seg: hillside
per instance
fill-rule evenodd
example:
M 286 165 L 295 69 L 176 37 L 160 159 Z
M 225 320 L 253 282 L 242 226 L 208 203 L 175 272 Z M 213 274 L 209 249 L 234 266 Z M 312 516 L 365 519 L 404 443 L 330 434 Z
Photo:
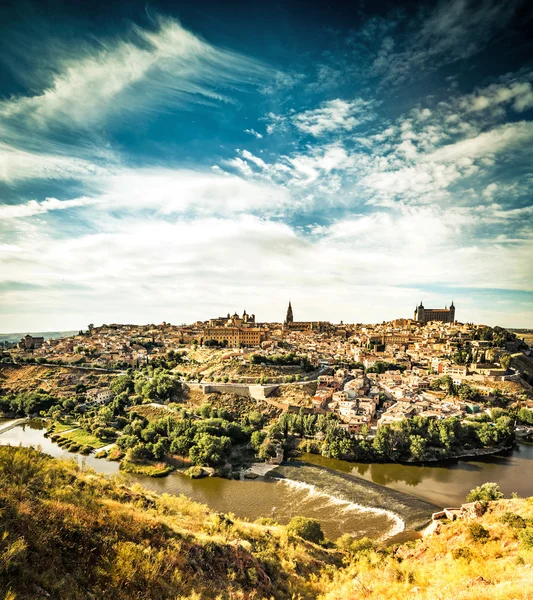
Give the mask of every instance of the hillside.
M 88 388 L 101 387 L 107 387 L 114 376 L 109 374 L 72 367 L 34 365 L 21 365 L 1 364 L 0 369 L 0 392 L 5 395 L 26 392 L 42 391 L 62 396 L 74 396 L 76 386 L 83 385 Z
M 35 332 L 26 332 L 4 333 L 0 333 L 0 343 L 6 342 L 7 343 L 13 343 L 18 342 L 28 333 L 34 337 L 44 337 L 45 340 L 52 339 L 58 339 L 72 336 L 77 334 L 79 332 L 73 330 L 69 331 L 57 331 Z
M 489 503 L 486 513 L 481 518 L 438 525 L 437 532 L 421 540 L 390 548 L 378 547 L 368 540 L 353 541 L 342 538 L 337 544 L 311 544 L 280 525 L 243 522 L 229 515 L 216 514 L 184 497 L 160 496 L 78 469 L 74 463 L 60 462 L 31 449 L 0 447 L 0 599 L 11 600 L 50 598 L 73 599 L 184 599 L 233 598 L 238 599 L 289 598 L 333 600 L 362 599 L 459 599 L 513 600 L 533 597 L 533 550 L 533 500 L 512 499 Z

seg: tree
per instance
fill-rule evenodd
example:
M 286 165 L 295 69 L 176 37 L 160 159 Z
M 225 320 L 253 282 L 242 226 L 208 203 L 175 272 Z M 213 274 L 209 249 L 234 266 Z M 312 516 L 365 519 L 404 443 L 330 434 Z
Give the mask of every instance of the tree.
M 500 357 L 500 364 L 502 368 L 507 369 L 508 369 L 511 363 L 511 356 L 510 354 L 506 354 Z
M 390 457 L 392 450 L 392 428 L 388 425 L 384 425 L 379 427 L 374 438 L 373 444 L 373 449 L 379 456 L 384 457 Z
M 99 427 L 94 431 L 94 435 L 99 439 L 102 440 L 107 440 L 115 438 L 116 434 L 115 430 L 111 428 L 107 427 Z
M 314 543 L 319 544 L 324 542 L 324 535 L 319 521 L 315 519 L 298 516 L 292 518 L 287 526 L 287 530 L 289 534 L 303 538 L 303 539 Z
M 261 445 L 266 438 L 267 437 L 265 432 L 261 431 L 254 431 L 251 436 L 251 443 L 252 447 L 256 452 L 260 450 L 259 449 Z
M 147 447 L 140 443 L 128 449 L 126 453 L 125 460 L 133 462 L 145 460 L 152 458 L 152 454 Z
M 482 502 L 492 501 L 502 499 L 504 496 L 500 489 L 499 484 L 492 482 L 487 482 L 479 486 L 478 486 L 470 491 L 466 498 L 467 502 L 481 501 Z
M 270 438 L 266 437 L 261 444 L 258 450 L 257 454 L 258 458 L 265 461 L 272 457 L 276 456 L 276 447 Z
M 518 419 L 523 423 L 525 423 L 529 425 L 533 425 L 533 411 L 529 410 L 526 408 L 521 408 L 518 413 Z
M 169 443 L 168 438 L 161 438 L 153 444 L 152 451 L 153 454 L 156 459 L 162 459 L 169 450 Z
M 413 458 L 417 460 L 422 460 L 425 456 L 427 442 L 426 438 L 419 435 L 413 435 L 410 439 L 410 452 Z
M 215 466 L 221 464 L 231 445 L 231 441 L 229 437 L 225 436 L 219 437 L 205 433 L 199 435 L 194 445 L 190 448 L 189 455 L 194 464 L 201 466 L 205 465 L 210 466 Z
M 116 396 L 117 395 L 126 392 L 131 394 L 134 390 L 134 383 L 132 377 L 127 374 L 116 376 L 109 386 Z

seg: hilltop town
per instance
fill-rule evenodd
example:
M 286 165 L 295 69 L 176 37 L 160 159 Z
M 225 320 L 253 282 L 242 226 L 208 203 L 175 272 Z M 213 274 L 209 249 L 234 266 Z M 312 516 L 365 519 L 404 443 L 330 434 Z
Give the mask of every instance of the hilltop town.
M 458 322 L 453 303 L 445 309 L 426 309 L 420 302 L 412 317 L 376 324 L 353 324 L 295 321 L 290 302 L 284 321 L 277 323 L 262 323 L 246 311 L 187 325 L 93 325 L 71 337 L 46 340 L 28 335 L 12 348 L 5 349 L 0 360 L 1 409 L 7 414 L 31 413 L 22 407 L 28 402 L 34 414 L 45 414 L 56 419 L 73 418 L 90 432 L 100 431 L 95 449 L 116 441 L 123 452 L 137 440 L 126 441 L 122 427 L 135 416 L 155 420 L 185 407 L 194 411 L 203 405 L 214 407 L 208 417 L 217 418 L 216 408 L 225 410 L 242 425 L 250 411 L 258 410 L 263 416 L 254 448 L 262 458 L 282 458 L 283 439 L 268 430 L 285 414 L 316 419 L 304 434 L 304 425 L 288 420 L 284 440 L 292 433 L 304 440 L 306 449 L 346 457 L 376 458 L 384 434 L 410 423 L 406 448 L 398 457 L 409 460 L 491 451 L 511 443 L 516 431 L 527 436 L 533 423 L 532 366 L 531 350 L 523 340 L 505 329 Z M 445 427 L 455 429 L 456 445 L 443 443 Z M 145 457 L 163 456 L 171 451 L 168 439 L 160 452 Z M 251 430 L 235 437 L 236 446 L 250 438 Z M 24 394 L 41 394 L 40 399 L 19 400 Z M 388 449 L 382 459 L 401 446 L 395 443 Z M 179 453 L 186 456 L 192 446 L 186 444 Z M 420 440 L 430 431 L 436 441 Z

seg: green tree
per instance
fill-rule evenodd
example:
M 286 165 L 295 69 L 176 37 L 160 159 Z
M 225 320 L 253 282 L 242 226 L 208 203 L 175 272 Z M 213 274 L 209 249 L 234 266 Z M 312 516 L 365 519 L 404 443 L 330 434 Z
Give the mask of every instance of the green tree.
M 265 439 L 266 439 L 267 436 L 265 432 L 261 431 L 254 431 L 251 436 L 251 444 L 253 449 L 257 452 Z
M 416 460 L 421 460 L 425 458 L 426 448 L 427 442 L 426 438 L 419 435 L 413 435 L 410 439 L 410 452 L 412 457 Z
M 312 542 L 316 544 L 320 544 L 324 542 L 324 535 L 319 521 L 315 519 L 298 516 L 292 518 L 287 526 L 287 530 L 289 534 L 303 538 L 305 540 Z
M 231 442 L 230 438 L 225 436 L 219 437 L 204 433 L 199 435 L 193 446 L 189 449 L 189 456 L 193 463 L 200 466 L 204 465 L 211 466 L 216 466 L 222 463 L 231 446 Z
M 492 482 L 487 482 L 479 486 L 478 486 L 470 491 L 466 498 L 466 501 L 469 502 L 479 501 L 484 502 L 492 501 L 502 499 L 504 496 L 500 489 L 499 484 Z

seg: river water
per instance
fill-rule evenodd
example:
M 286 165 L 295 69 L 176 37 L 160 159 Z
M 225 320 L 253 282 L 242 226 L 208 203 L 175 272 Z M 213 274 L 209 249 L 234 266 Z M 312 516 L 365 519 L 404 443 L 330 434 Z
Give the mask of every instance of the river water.
M 215 510 L 253 520 L 259 517 L 272 517 L 282 523 L 288 522 L 292 516 L 300 515 L 319 519 L 328 538 L 335 539 L 344 533 L 349 533 L 357 537 L 385 538 L 400 534 L 408 537 L 410 532 L 424 525 L 438 508 L 460 504 L 471 487 L 487 481 L 497 481 L 507 495 L 514 491 L 524 496 L 533 494 L 532 470 L 533 464 L 533 445 L 521 444 L 519 449 L 507 456 L 488 458 L 473 462 L 455 461 L 445 465 L 407 466 L 394 464 L 372 465 L 333 460 L 314 455 L 303 455 L 299 461 L 290 461 L 272 471 L 265 477 L 249 481 L 228 480 L 220 478 L 208 478 L 192 480 L 178 473 L 159 479 L 127 474 L 128 479 L 158 493 L 182 494 Z M 119 463 L 66 452 L 44 436 L 45 430 L 42 421 L 36 420 L 15 427 L 0 435 L 0 444 L 40 446 L 44 452 L 56 457 L 75 459 L 78 463 L 107 474 L 119 473 Z

